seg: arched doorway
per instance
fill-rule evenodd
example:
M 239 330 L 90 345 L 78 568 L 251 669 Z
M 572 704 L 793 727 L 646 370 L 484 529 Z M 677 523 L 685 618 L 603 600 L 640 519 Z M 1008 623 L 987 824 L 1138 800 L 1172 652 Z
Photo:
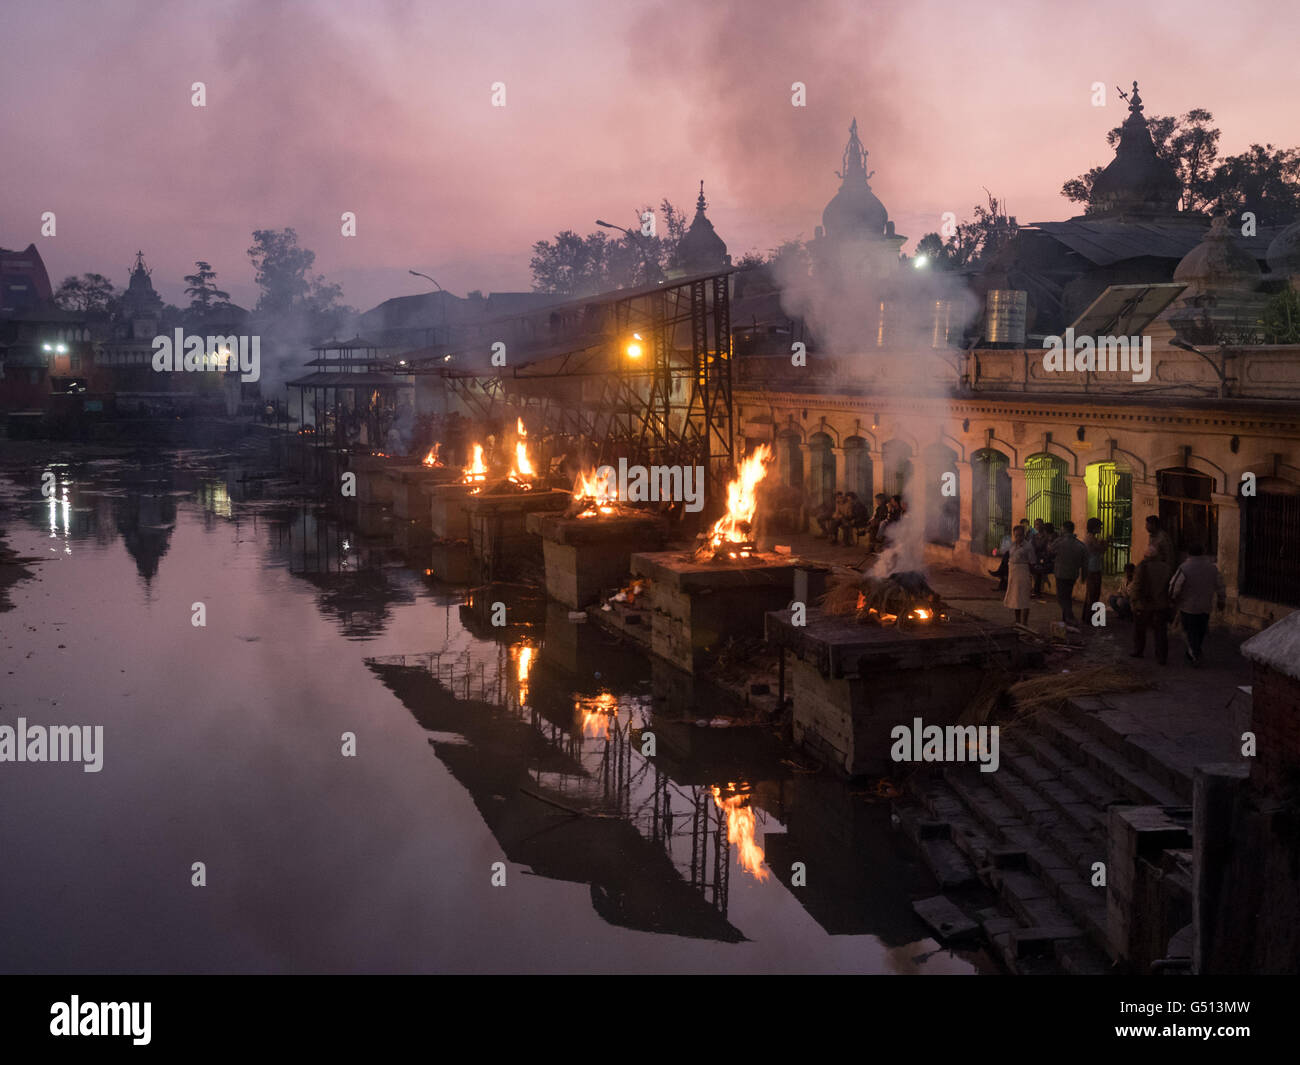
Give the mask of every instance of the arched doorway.
M 804 472 L 801 442 L 798 433 L 787 432 L 779 435 L 776 444 L 778 471 L 781 483 L 788 487 L 794 488 L 802 492 L 804 483 Z
M 1088 496 L 1088 514 L 1102 521 L 1101 537 L 1108 545 L 1103 558 L 1103 572 L 1108 575 L 1122 573 L 1125 565 L 1130 561 L 1132 538 L 1132 473 L 1126 466 L 1113 462 L 1091 464 L 1085 468 L 1085 484 Z
M 1061 457 L 1045 453 L 1028 456 L 1025 461 L 1026 495 L 1026 516 L 1033 522 L 1041 518 L 1046 523 L 1051 523 L 1059 530 L 1064 522 L 1070 519 L 1071 509 L 1070 487 L 1067 480 L 1067 464 Z
M 951 546 L 957 542 L 960 530 L 960 501 L 957 474 L 957 453 L 939 442 L 927 448 L 925 453 L 926 473 L 925 495 L 926 513 L 926 538 L 928 542 Z M 945 494 L 945 488 L 950 485 L 949 494 Z
M 818 505 L 833 502 L 836 480 L 836 462 L 832 439 L 827 433 L 816 433 L 811 436 L 809 442 L 810 475 L 809 492 L 813 504 Z
M 1179 467 L 1157 471 L 1157 483 L 1159 499 L 1159 515 L 1163 528 L 1168 532 L 1177 554 L 1182 555 L 1190 543 L 1198 542 L 1211 557 L 1217 554 L 1217 505 L 1211 502 L 1215 479 L 1193 468 Z
M 1300 485 L 1274 478 L 1264 478 L 1257 482 L 1255 496 L 1238 495 L 1241 514 L 1241 560 L 1238 584 L 1239 594 L 1300 608 Z
M 1009 457 L 997 450 L 985 448 L 972 455 L 972 550 L 991 556 L 1009 534 L 1012 524 L 1012 486 L 1008 470 L 1010 463 Z
M 860 500 L 869 506 L 873 506 L 873 465 L 867 446 L 867 442 L 863 437 L 852 436 L 844 439 L 845 477 L 845 490 L 856 492 Z
M 895 440 L 885 442 L 882 449 L 883 471 L 883 492 L 888 496 L 898 495 L 903 496 L 912 478 L 912 449 L 906 442 Z

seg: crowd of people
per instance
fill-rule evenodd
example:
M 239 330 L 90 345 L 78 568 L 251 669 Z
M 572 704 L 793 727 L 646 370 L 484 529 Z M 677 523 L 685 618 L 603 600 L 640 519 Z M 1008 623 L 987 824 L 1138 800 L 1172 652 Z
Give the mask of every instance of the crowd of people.
M 1200 542 L 1188 543 L 1186 560 L 1177 566 L 1173 542 L 1157 516 L 1146 518 L 1148 542 L 1140 562 L 1127 564 L 1122 589 L 1109 597 L 1109 606 L 1118 618 L 1133 623 L 1131 658 L 1144 658 L 1149 632 L 1157 664 L 1168 664 L 1169 626 L 1176 618 L 1186 640 L 1185 658 L 1194 666 L 1201 665 L 1212 605 L 1223 611 L 1226 604 L 1224 584 L 1216 563 Z M 1099 518 L 1089 519 L 1083 540 L 1077 539 L 1072 521 L 1063 522 L 1059 533 L 1049 521 L 1023 519 L 1002 542 L 1000 566 L 990 574 L 997 577 L 1005 606 L 1012 610 L 1016 624 L 1027 624 L 1032 599 L 1043 599 L 1043 583 L 1051 576 L 1064 625 L 1078 629 L 1074 616 L 1074 586 L 1081 578 L 1085 582 L 1084 621 L 1090 621 L 1101 601 L 1102 574 L 1107 542 L 1101 539 L 1102 524 Z
M 849 547 L 855 546 L 858 536 L 863 536 L 868 550 L 876 551 L 886 543 L 888 527 L 901 520 L 906 511 L 906 505 L 900 495 L 887 496 L 883 493 L 876 494 L 874 508 L 870 508 L 853 492 L 836 492 L 832 501 L 825 502 L 814 508 L 813 516 L 821 531 L 819 535 L 834 543 Z

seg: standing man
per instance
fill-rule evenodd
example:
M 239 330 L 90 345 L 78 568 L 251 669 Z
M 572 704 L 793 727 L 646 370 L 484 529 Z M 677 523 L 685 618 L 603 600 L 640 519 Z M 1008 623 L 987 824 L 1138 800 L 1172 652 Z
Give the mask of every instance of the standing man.
M 1188 557 L 1173 575 L 1169 588 L 1172 603 L 1180 610 L 1182 627 L 1187 641 L 1185 656 L 1193 666 L 1200 666 L 1204 639 L 1208 629 L 1212 601 L 1220 612 L 1226 607 L 1225 586 L 1215 560 L 1204 553 L 1204 548 L 1198 541 L 1188 545 Z
M 1175 561 L 1175 554 L 1173 544 L 1168 532 L 1163 529 L 1162 522 L 1158 516 L 1152 515 L 1145 518 L 1145 524 L 1149 537 L 1149 545 L 1156 548 L 1158 557 L 1168 566 L 1172 568 Z
M 1061 610 L 1062 622 L 1074 626 L 1073 603 L 1073 588 L 1076 581 L 1085 573 L 1088 562 L 1088 551 L 1074 534 L 1074 524 L 1067 520 L 1062 526 L 1062 533 L 1055 542 L 1055 558 L 1053 569 L 1057 597 Z
M 1146 555 L 1138 565 L 1134 577 L 1132 606 L 1134 613 L 1134 647 L 1130 657 L 1144 658 L 1146 630 L 1153 630 L 1156 662 L 1162 665 L 1167 664 L 1168 644 L 1168 626 L 1170 615 L 1168 589 L 1172 569 L 1161 557 L 1158 545 L 1153 542 L 1147 549 Z
M 1088 553 L 1085 595 L 1085 610 L 1090 613 L 1093 609 L 1093 604 L 1101 601 L 1101 591 L 1104 556 L 1108 544 L 1099 537 L 1102 530 L 1102 521 L 1096 516 L 1087 521 L 1084 543 Z

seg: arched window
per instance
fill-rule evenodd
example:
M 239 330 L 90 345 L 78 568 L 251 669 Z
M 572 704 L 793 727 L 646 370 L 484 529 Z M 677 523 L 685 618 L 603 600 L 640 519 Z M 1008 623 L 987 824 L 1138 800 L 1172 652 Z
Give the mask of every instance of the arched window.
M 1108 545 L 1103 558 L 1103 572 L 1109 575 L 1121 573 L 1130 559 L 1132 539 L 1132 474 L 1128 467 L 1112 462 L 1090 464 L 1085 471 L 1085 483 L 1088 496 L 1088 514 L 1101 520 L 1102 528 L 1100 536 Z
M 912 478 L 912 448 L 903 441 L 893 440 L 885 443 L 882 449 L 884 476 L 883 492 L 888 496 L 903 495 Z
M 1163 527 L 1169 534 L 1177 554 L 1185 553 L 1188 543 L 1198 542 L 1211 557 L 1217 554 L 1217 506 L 1212 501 L 1214 482 L 1213 478 L 1195 469 L 1180 467 L 1157 471 L 1157 481 L 1159 500 L 1159 515 Z
M 972 455 L 972 550 L 987 555 L 992 555 L 1010 533 L 1012 522 L 1012 487 L 1008 470 L 1010 462 L 1008 456 L 994 449 L 982 449 Z
M 829 503 L 833 501 L 836 481 L 836 459 L 833 449 L 833 440 L 827 433 L 816 433 L 811 436 L 809 441 L 810 477 L 809 492 L 814 504 Z
M 1257 482 L 1255 496 L 1238 495 L 1242 520 L 1241 549 L 1238 588 L 1240 594 L 1300 608 L 1300 486 L 1275 478 L 1262 478 Z
M 1060 457 L 1046 453 L 1028 456 L 1025 461 L 1026 495 L 1026 516 L 1033 522 L 1041 518 L 1045 523 L 1051 523 L 1059 530 L 1064 522 L 1070 519 L 1071 510 L 1070 487 L 1066 478 L 1067 464 Z
M 929 542 L 951 546 L 955 544 L 960 534 L 960 502 L 956 463 L 958 454 L 945 445 L 937 443 L 926 449 L 925 498 L 926 537 Z M 951 485 L 946 494 L 944 488 Z
M 844 439 L 845 481 L 845 490 L 856 492 L 860 500 L 869 506 L 873 506 L 873 467 L 866 440 L 856 435 Z

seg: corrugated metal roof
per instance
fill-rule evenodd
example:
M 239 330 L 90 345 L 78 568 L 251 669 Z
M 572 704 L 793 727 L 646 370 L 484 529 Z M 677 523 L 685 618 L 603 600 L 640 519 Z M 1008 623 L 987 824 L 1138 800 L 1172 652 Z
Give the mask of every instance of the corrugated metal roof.
M 345 372 L 315 372 L 285 383 L 291 387 L 378 388 L 403 388 L 414 387 L 412 382 L 403 380 L 391 374 L 372 372 L 351 373 Z
M 1161 221 L 1079 220 L 1033 223 L 1028 229 L 1046 234 L 1097 265 L 1108 265 L 1127 259 L 1146 257 L 1180 259 L 1201 242 L 1209 227 L 1209 219 L 1191 217 L 1185 220 Z M 1235 236 L 1241 246 L 1257 259 L 1264 260 L 1269 241 L 1281 227 L 1261 227 L 1253 237 Z

